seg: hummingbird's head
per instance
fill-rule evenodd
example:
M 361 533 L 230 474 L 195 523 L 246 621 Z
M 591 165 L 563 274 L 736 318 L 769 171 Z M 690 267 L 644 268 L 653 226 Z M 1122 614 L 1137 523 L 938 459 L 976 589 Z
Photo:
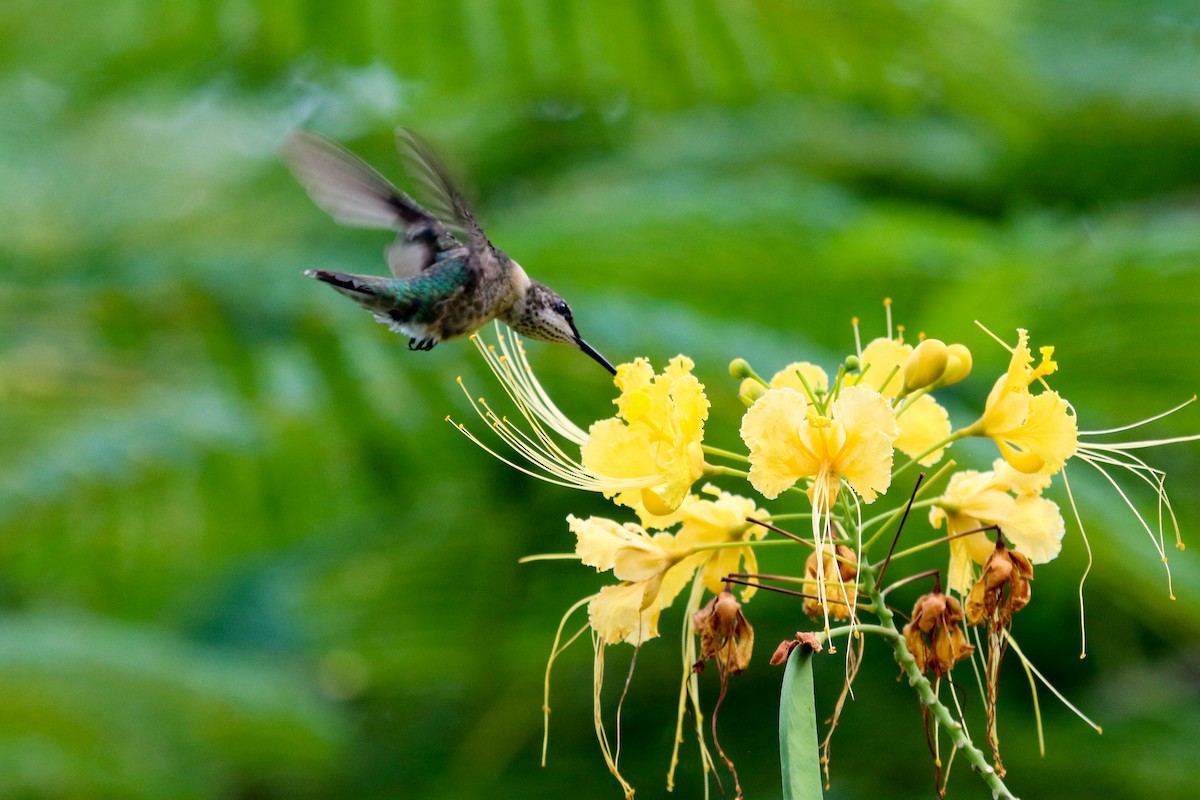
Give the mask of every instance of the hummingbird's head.
M 570 307 L 563 298 L 543 284 L 532 280 L 524 294 L 503 318 L 517 333 L 534 339 L 565 344 L 576 347 L 604 366 L 611 373 L 616 375 L 616 368 L 597 351 L 584 341 L 576 329 Z

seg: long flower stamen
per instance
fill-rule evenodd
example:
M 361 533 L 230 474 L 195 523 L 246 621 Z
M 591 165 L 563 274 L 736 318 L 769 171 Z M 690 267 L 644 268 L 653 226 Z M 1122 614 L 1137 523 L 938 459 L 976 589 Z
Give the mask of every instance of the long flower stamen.
M 589 471 L 578 462 L 568 457 L 560 450 L 539 447 L 535 441 L 504 419 L 492 412 L 483 399 L 476 400 L 461 381 L 459 382 L 473 409 L 507 445 L 541 471 L 528 468 L 500 454 L 483 442 L 464 425 L 453 421 L 450 417 L 446 418 L 473 443 L 503 463 L 525 474 L 556 485 L 590 491 L 605 491 L 615 487 L 619 489 L 638 489 L 651 484 L 649 479 L 616 479 Z M 531 420 L 531 424 L 536 430 L 539 426 L 536 421 Z
M 586 440 L 587 434 L 560 411 L 537 379 L 528 360 L 521 338 L 514 332 L 510 334 L 512 345 L 497 323 L 493 323 L 498 344 L 494 346 L 485 345 L 478 333 L 472 336 L 471 340 L 514 403 L 524 412 L 528 411 L 566 439 L 580 445 Z M 502 354 L 497 356 L 495 352 L 497 346 Z
M 1192 403 L 1197 401 L 1198 396 L 1194 395 L 1187 400 L 1170 409 L 1153 416 L 1125 425 L 1112 428 L 1093 431 L 1081 431 L 1079 436 L 1095 436 L 1123 432 L 1141 427 L 1167 417 L 1181 410 Z M 1194 440 L 1199 437 L 1183 437 L 1182 441 Z M 1164 443 L 1170 443 L 1178 440 L 1160 440 Z
M 1100 460 L 1081 453 L 1079 457 L 1098 471 L 1107 480 L 1140 523 L 1159 555 L 1167 575 L 1169 597 L 1174 600 L 1172 577 L 1164 545 L 1160 539 L 1162 531 L 1157 535 L 1138 509 L 1127 493 L 1102 465 Z M 1160 499 L 1165 496 L 1165 492 L 1160 495 Z
M 485 398 L 474 398 L 460 377 L 458 382 L 474 411 L 527 465 L 504 456 L 483 442 L 464 425 L 447 417 L 469 440 L 503 463 L 525 474 L 556 485 L 607 494 L 637 493 L 663 483 L 663 476 L 658 474 L 616 476 L 585 465 L 580 457 L 569 454 L 561 444 L 560 439 L 582 448 L 589 441 L 589 434 L 574 423 L 556 406 L 536 377 L 529 363 L 520 337 L 514 333 L 505 336 L 497 323 L 495 327 L 497 344 L 487 344 L 478 333 L 470 338 L 526 424 L 520 428 L 506 417 L 495 412 Z

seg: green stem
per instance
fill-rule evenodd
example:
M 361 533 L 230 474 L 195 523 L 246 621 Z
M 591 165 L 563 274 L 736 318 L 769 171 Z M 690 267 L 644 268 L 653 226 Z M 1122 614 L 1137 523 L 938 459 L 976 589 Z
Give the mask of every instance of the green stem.
M 703 471 L 704 476 L 728 476 L 748 479 L 748 472 L 725 466 L 709 464 L 705 463 Z
M 938 539 L 932 540 L 900 550 L 893 554 L 892 559 L 894 561 L 923 551 L 947 542 L 947 538 L 943 537 Z
M 760 540 L 755 540 L 724 542 L 692 546 L 686 553 L 691 554 L 710 551 L 750 547 L 750 548 L 765 547 L 796 543 L 786 539 L 764 539 Z
M 895 629 L 880 625 L 866 624 L 857 624 L 836 627 L 831 629 L 826 634 L 818 634 L 826 640 L 845 635 L 851 635 L 855 633 L 872 633 L 886 637 L 892 637 L 895 633 Z
M 879 633 L 891 645 L 895 660 L 901 667 L 908 682 L 916 691 L 920 700 L 947 734 L 956 748 L 961 751 L 973 770 L 991 790 L 993 798 L 1006 798 L 1010 800 L 1017 800 L 998 775 L 981 750 L 976 747 L 962 725 L 941 701 L 927 677 L 923 674 L 905 643 L 904 637 L 896 627 L 893 614 L 886 604 L 876 584 L 873 570 L 863 569 L 860 574 L 865 592 L 872 601 L 881 624 L 877 626 L 854 626 L 860 629 Z
M 746 455 L 731 451 L 726 450 L 709 445 L 702 445 L 702 450 L 704 454 L 737 461 L 745 463 L 749 463 L 749 459 Z
M 892 517 L 902 515 L 904 506 L 896 508 L 864 521 L 861 527 L 865 529 L 882 521 L 887 520 Z M 915 501 L 912 505 L 912 509 L 924 508 L 932 506 L 936 504 L 937 498 L 927 499 L 929 500 Z M 872 541 L 877 538 L 878 534 L 874 534 L 870 541 Z
M 761 518 L 772 523 L 782 520 L 803 519 L 811 519 L 813 513 L 809 512 L 796 512 L 792 513 L 774 514 Z

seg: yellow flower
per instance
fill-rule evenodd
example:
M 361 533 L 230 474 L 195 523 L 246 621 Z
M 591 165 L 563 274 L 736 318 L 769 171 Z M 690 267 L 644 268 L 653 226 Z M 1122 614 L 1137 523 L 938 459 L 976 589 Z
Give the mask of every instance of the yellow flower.
M 990 525 L 997 525 L 1013 546 L 1034 564 L 1048 563 L 1058 555 L 1066 526 L 1056 503 L 1038 496 L 1049 482 L 1049 476 L 1030 476 L 1014 470 L 1002 459 L 997 459 L 993 470 L 988 472 L 962 471 L 952 476 L 946 490 L 930 513 L 930 523 L 939 528 L 944 521 L 950 536 Z M 995 537 L 985 532 L 955 538 L 950 541 L 950 561 L 947 584 L 956 591 L 965 594 L 975 580 L 975 565 L 983 565 L 995 549 Z
M 702 490 L 716 499 L 689 495 L 675 516 L 681 523 L 678 533 L 649 533 L 641 526 L 598 517 L 584 519 L 568 516 L 569 529 L 576 535 L 576 554 L 583 563 L 601 572 L 610 570 L 622 584 L 603 588 L 589 603 L 589 618 L 606 645 L 622 641 L 638 644 L 658 635 L 656 622 L 662 609 L 669 606 L 699 568 L 706 587 L 715 594 L 723 590 L 722 578 L 733 572 L 758 570 L 752 547 L 705 549 L 710 545 L 750 541 L 764 537 L 766 528 L 746 522 L 746 516 L 766 515 L 752 500 L 723 492 L 708 484 Z M 754 595 L 754 587 L 746 587 L 742 595 L 745 601 Z
M 788 388 L 770 390 L 744 415 L 740 433 L 749 450 L 751 484 L 768 499 L 774 498 L 801 479 L 814 479 L 808 493 L 817 511 L 828 511 L 832 506 L 843 480 L 866 502 L 871 502 L 891 484 L 892 444 L 898 433 L 895 415 L 887 401 L 874 389 L 853 385 L 843 389 L 830 406 L 827 418 L 800 393 Z
M 655 515 L 665 515 L 677 509 L 687 495 L 694 481 L 703 474 L 704 462 L 701 446 L 709 405 L 703 386 L 691 373 L 693 362 L 684 356 L 676 356 L 658 376 L 647 360 L 640 357 L 631 363 L 620 365 L 614 381 L 622 393 L 614 402 L 618 408 L 618 416 L 592 424 L 582 448 L 582 466 L 589 471 L 640 484 L 637 489 L 603 490 L 605 495 L 620 504 Z
M 1034 358 L 1028 345 L 1028 332 L 1018 328 L 1018 344 L 1013 350 L 1008 372 L 997 381 L 987 399 L 984 412 L 980 419 L 966 430 L 969 434 L 991 438 L 995 441 L 1004 459 L 1016 469 L 1026 473 L 1044 472 L 1051 475 L 1057 472 L 1076 451 L 1078 434 L 1075 418 L 1068 404 L 1054 391 L 1046 390 L 1036 396 L 1030 393 L 1028 386 L 1057 370 L 1057 364 L 1052 359 L 1053 347 L 1041 347 L 1042 361 L 1033 367 Z
M 489 454 L 525 474 L 557 485 L 598 492 L 636 509 L 643 519 L 675 511 L 704 469 L 701 441 L 709 404 L 702 386 L 690 373 L 693 363 L 682 355 L 673 360 L 661 376 L 655 374 L 645 358 L 620 366 L 614 383 L 623 391 L 616 401 L 620 418 L 601 420 L 586 433 L 559 410 L 535 376 L 518 335 L 504 335 L 496 323 L 496 344 L 486 344 L 481 334 L 470 337 L 520 414 L 517 423 L 494 411 L 485 399 L 471 396 L 460 377 L 459 383 L 475 411 L 529 467 L 504 456 L 470 432 L 464 424 L 455 423 L 460 431 Z M 559 439 L 580 448 L 581 458 L 575 460 Z
M 584 520 L 568 515 L 569 528 L 577 537 L 576 554 L 584 564 L 595 567 L 598 572 L 611 571 L 622 583 L 602 588 L 588 603 L 588 612 L 591 625 L 605 645 L 624 641 L 637 645 L 658 635 L 657 622 L 661 610 L 670 605 L 695 572 L 697 561 L 688 548 L 679 547 L 672 534 L 660 533 L 652 536 L 639 526 L 631 523 L 621 525 L 609 519 L 593 517 Z

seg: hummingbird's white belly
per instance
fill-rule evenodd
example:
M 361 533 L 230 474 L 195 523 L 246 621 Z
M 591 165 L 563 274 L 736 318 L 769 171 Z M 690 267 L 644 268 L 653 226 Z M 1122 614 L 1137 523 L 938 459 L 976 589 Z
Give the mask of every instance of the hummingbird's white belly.
M 436 338 L 434 332 L 430 327 L 412 322 L 400 322 L 382 313 L 373 314 L 376 321 L 389 327 L 392 332 L 403 334 L 413 339 L 421 340 L 432 337 Z

